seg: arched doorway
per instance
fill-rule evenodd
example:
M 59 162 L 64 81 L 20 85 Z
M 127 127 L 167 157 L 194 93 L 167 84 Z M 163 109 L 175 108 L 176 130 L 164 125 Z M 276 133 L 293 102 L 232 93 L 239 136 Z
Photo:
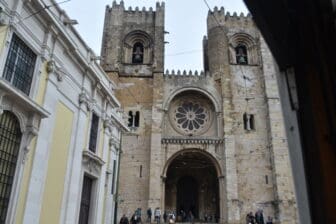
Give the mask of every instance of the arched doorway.
M 213 160 L 208 154 L 197 150 L 187 150 L 179 153 L 170 161 L 166 171 L 165 192 L 165 208 L 166 212 L 176 212 L 178 221 L 189 221 L 188 214 L 192 213 L 195 219 L 199 221 L 217 222 L 220 214 L 219 211 L 219 191 L 218 172 Z

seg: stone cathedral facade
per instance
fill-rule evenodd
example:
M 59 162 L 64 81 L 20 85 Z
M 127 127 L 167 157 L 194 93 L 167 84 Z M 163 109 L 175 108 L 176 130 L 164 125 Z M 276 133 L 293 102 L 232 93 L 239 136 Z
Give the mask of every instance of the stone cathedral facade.
M 273 57 L 250 15 L 225 14 L 223 8 L 215 8 L 207 14 L 207 35 L 203 38 L 204 58 L 204 72 L 164 71 L 165 3 L 157 3 L 155 9 L 125 8 L 122 1 L 106 8 L 103 36 L 101 65 L 109 76 L 118 86 L 116 94 L 127 116 L 128 127 L 132 130 L 123 136 L 118 193 L 118 218 L 123 214 L 130 216 L 137 208 L 141 208 L 144 216 L 148 208 L 177 212 L 178 218 L 181 210 L 192 212 L 197 220 L 204 220 L 205 215 L 212 217 L 211 222 L 228 223 L 245 223 L 246 213 L 262 209 L 265 217 L 270 216 L 274 218 L 275 223 L 297 223 L 297 211 L 287 144 L 283 124 L 283 120 L 278 91 Z

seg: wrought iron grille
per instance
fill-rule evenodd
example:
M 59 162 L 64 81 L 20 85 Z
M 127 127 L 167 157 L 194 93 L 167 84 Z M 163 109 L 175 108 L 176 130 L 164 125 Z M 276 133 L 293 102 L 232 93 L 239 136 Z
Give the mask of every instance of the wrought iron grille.
M 21 133 L 19 123 L 15 115 L 8 111 L 4 111 L 2 115 L 0 115 L 0 224 L 5 224 L 8 207 L 9 202 L 12 189 L 13 182 L 17 161 L 21 139 Z
M 95 114 L 93 112 L 92 117 L 91 126 L 90 135 L 89 146 L 89 150 L 93 152 L 96 152 L 96 148 L 98 133 L 99 121 L 99 117 Z
M 11 82 L 13 86 L 17 88 L 26 94 L 29 95 L 31 85 L 33 77 L 34 68 L 35 66 L 36 56 L 32 50 L 20 39 L 14 33 L 13 35 L 5 65 L 3 77 L 8 81 Z
M 81 201 L 80 211 L 79 224 L 88 224 L 89 222 L 90 206 L 91 200 L 91 196 L 93 181 L 92 179 L 86 176 L 84 176 L 82 192 Z

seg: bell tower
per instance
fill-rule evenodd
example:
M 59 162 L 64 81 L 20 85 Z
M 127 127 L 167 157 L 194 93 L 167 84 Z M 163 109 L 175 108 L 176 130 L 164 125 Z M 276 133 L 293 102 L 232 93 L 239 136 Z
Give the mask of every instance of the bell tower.
M 111 6 L 106 7 L 101 54 L 101 65 L 108 75 L 118 86 L 114 91 L 124 111 L 130 132 L 123 134 L 122 143 L 122 153 L 120 159 L 119 189 L 117 197 L 120 202 L 118 206 L 118 219 L 124 214 L 134 211 L 138 208 L 146 209 L 149 207 L 154 208 L 160 206 L 160 174 L 156 164 L 158 156 L 161 151 L 161 145 L 160 136 L 163 110 L 160 110 L 163 99 L 164 44 L 164 21 L 165 7 L 164 3 L 156 3 L 156 8 L 131 8 L 125 9 L 124 2 L 118 4 L 115 0 Z
M 155 12 L 152 8 L 147 9 L 142 7 L 141 11 L 137 6 L 134 10 L 130 7 L 126 11 L 123 0 L 118 4 L 114 0 L 112 7 L 108 6 L 106 7 L 102 46 L 101 51 L 101 64 L 106 72 L 118 72 L 120 76 L 128 76 L 151 77 L 155 73 L 163 71 L 164 65 L 164 3 L 157 3 Z

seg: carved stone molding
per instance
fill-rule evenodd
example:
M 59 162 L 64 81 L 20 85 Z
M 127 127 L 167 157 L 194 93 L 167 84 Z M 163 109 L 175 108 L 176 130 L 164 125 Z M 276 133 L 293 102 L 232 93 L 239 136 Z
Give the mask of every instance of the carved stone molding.
M 120 141 L 114 137 L 112 137 L 109 139 L 109 143 L 110 147 L 113 146 L 114 146 L 117 151 L 119 151 L 120 145 Z
M 85 104 L 88 111 L 92 111 L 95 103 L 88 95 L 87 93 L 83 92 L 79 94 L 79 105 Z
M 30 150 L 30 146 L 32 139 L 38 135 L 39 128 L 35 126 L 29 125 L 25 128 L 25 132 L 23 133 L 23 137 L 22 144 L 23 152 L 22 163 L 24 164 L 26 162 L 28 155 L 28 154 Z
M 64 76 L 67 75 L 67 72 L 62 69 L 62 68 L 57 66 L 55 60 L 52 59 L 47 62 L 47 67 L 46 69 L 49 75 L 50 74 L 52 73 L 56 75 L 57 79 L 59 82 L 63 81 Z
M 0 88 L 0 115 L 3 113 L 4 109 L 3 103 L 3 99 L 6 94 L 7 93 L 3 91 L 2 92 Z
M 108 129 L 110 133 L 112 132 L 113 128 L 113 123 L 111 119 L 108 118 L 104 120 L 103 123 L 103 127 L 106 129 Z
M 216 138 L 192 138 L 174 137 L 165 137 L 167 138 L 162 138 L 161 143 L 164 144 L 209 144 L 207 145 L 213 144 L 215 145 L 224 143 L 224 139 Z
M 102 167 L 105 163 L 102 159 L 92 152 L 88 150 L 84 150 L 82 154 L 83 160 L 82 159 L 83 164 L 88 171 L 91 172 L 95 173 L 95 174 L 99 175 L 100 172 Z

